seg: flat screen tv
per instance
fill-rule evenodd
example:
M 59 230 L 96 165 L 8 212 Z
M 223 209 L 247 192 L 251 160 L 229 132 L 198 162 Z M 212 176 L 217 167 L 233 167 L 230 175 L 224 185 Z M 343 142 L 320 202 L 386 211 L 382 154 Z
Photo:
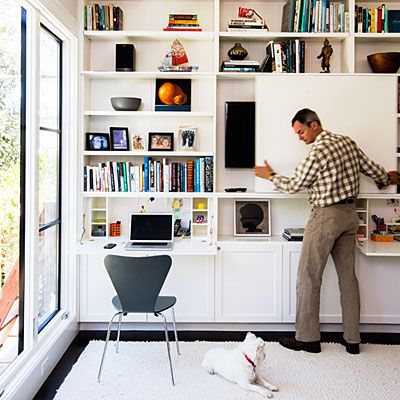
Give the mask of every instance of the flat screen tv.
M 253 168 L 255 163 L 255 102 L 249 101 L 227 101 L 225 104 L 225 168 Z

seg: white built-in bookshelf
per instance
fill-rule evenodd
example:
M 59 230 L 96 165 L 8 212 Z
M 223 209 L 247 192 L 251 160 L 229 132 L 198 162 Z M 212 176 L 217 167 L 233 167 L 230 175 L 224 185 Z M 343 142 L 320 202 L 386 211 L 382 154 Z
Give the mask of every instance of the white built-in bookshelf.
M 400 50 L 400 33 L 357 33 L 354 28 L 354 11 L 356 3 L 348 0 L 343 2 L 349 19 L 348 28 L 345 32 L 281 32 L 281 24 L 284 1 L 240 1 L 178 0 L 174 1 L 154 0 L 81 1 L 82 22 L 84 6 L 94 4 L 119 6 L 123 11 L 123 31 L 99 31 L 82 29 L 81 42 L 81 66 L 82 98 L 80 158 L 81 167 L 114 161 L 141 164 L 145 156 L 161 162 L 165 158 L 173 164 L 208 157 L 213 159 L 211 192 L 111 192 L 83 191 L 83 178 L 80 179 L 82 212 L 85 216 L 86 239 L 95 238 L 94 231 L 102 225 L 108 238 L 110 222 L 122 221 L 122 234 L 127 236 L 129 212 L 135 211 L 171 211 L 172 201 L 182 198 L 184 205 L 181 214 L 191 222 L 192 239 L 200 239 L 212 244 L 225 240 L 231 240 L 233 232 L 233 207 L 235 198 L 253 199 L 266 198 L 271 199 L 272 237 L 284 244 L 281 233 L 286 226 L 304 226 L 309 210 L 305 194 L 289 195 L 258 191 L 252 169 L 226 169 L 224 165 L 224 102 L 229 101 L 255 101 L 259 99 L 260 77 L 272 74 L 220 72 L 221 62 L 227 58 L 227 51 L 238 41 L 248 52 L 248 59 L 262 61 L 269 41 L 278 42 L 297 39 L 305 41 L 305 73 L 295 75 L 304 80 L 309 76 L 317 76 L 324 80 L 338 79 L 342 76 L 373 75 L 366 58 L 371 53 Z M 109 132 L 109 127 L 128 127 L 130 136 L 135 133 L 143 134 L 147 142 L 148 132 L 174 132 L 174 140 L 177 141 L 178 127 L 184 125 L 196 126 L 199 130 L 198 143 L 195 151 L 154 152 L 147 149 L 143 151 L 90 151 L 85 148 L 85 132 Z M 155 112 L 155 86 L 157 79 L 191 79 L 191 110 L 187 112 Z M 392 210 L 386 207 L 386 198 L 400 196 L 395 194 L 370 195 L 360 194 L 361 201 L 357 210 L 361 219 L 359 233 L 367 239 L 371 228 L 370 214 L 377 213 L 391 215 Z M 174 39 L 179 39 L 187 52 L 189 64 L 199 66 L 199 71 L 190 73 L 170 72 L 157 72 L 159 66 Z M 227 32 L 228 20 L 237 16 L 239 6 L 255 9 L 267 22 L 270 30 Z M 170 13 L 196 13 L 202 32 L 163 32 Z M 116 43 L 133 43 L 136 51 L 135 72 L 115 72 L 115 47 Z M 139 111 L 117 112 L 111 107 L 110 96 L 133 96 L 142 98 L 142 105 Z M 326 37 L 334 49 L 331 59 L 331 73 L 321 76 L 319 54 Z M 400 114 L 394 109 L 388 111 L 384 118 L 392 118 L 394 126 L 393 133 L 400 147 Z M 228 187 L 247 187 L 247 193 L 234 194 L 223 191 Z M 400 9 L 400 1 L 390 1 L 385 4 L 391 9 Z M 362 7 L 378 7 L 378 2 L 356 2 Z M 393 155 L 400 170 L 400 159 L 393 148 Z M 397 82 L 393 86 L 393 96 L 397 98 Z M 204 222 L 196 222 L 198 215 L 204 217 Z M 343 97 L 347 93 L 343 85 Z

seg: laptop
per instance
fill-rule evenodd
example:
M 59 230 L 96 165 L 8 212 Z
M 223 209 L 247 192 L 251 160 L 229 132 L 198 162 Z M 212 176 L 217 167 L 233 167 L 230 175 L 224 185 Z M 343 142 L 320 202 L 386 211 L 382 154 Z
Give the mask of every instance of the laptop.
M 156 250 L 154 251 L 164 250 L 168 251 L 172 249 L 174 235 L 173 234 L 174 221 L 172 213 L 132 213 L 130 216 L 129 239 L 125 247 L 126 250 Z

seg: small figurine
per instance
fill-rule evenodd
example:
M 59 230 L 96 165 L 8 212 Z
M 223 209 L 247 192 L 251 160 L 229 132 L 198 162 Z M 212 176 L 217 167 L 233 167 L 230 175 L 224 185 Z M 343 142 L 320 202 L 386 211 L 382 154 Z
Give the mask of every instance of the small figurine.
M 331 45 L 330 46 L 329 41 L 330 40 L 326 39 L 324 41 L 324 45 L 321 50 L 321 53 L 317 56 L 317 60 L 318 59 L 322 58 L 321 63 L 322 73 L 330 73 L 330 58 L 333 53 L 333 49 Z

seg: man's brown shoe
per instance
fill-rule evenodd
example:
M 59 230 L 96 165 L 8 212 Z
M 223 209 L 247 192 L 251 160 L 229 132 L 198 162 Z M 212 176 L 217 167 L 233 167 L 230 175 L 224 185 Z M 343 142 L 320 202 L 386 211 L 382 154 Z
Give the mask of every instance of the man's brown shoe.
M 281 337 L 283 338 L 279 338 L 279 342 L 283 347 L 296 351 L 301 351 L 301 350 L 312 353 L 320 353 L 321 351 L 320 341 L 306 342 L 299 341 L 294 338 L 288 337 Z

